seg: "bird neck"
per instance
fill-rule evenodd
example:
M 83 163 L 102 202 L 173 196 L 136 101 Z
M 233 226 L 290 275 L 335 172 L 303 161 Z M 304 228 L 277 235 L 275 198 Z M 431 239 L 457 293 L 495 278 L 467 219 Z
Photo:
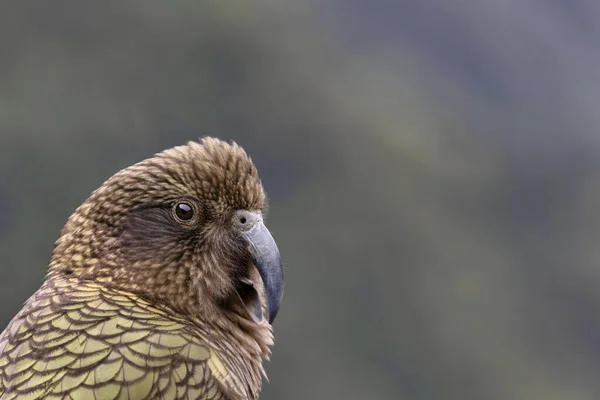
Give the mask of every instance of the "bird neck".
M 267 377 L 262 361 L 269 360 L 271 352 L 270 347 L 274 344 L 271 325 L 265 321 L 261 324 L 246 320 L 235 314 L 227 313 L 225 318 L 208 317 L 196 314 L 193 318 L 187 315 L 186 319 L 190 320 L 197 326 L 200 331 L 208 333 L 210 341 L 223 357 L 223 363 L 232 376 L 240 376 L 242 385 L 248 392 L 248 399 L 258 398 L 262 381 L 262 376 Z

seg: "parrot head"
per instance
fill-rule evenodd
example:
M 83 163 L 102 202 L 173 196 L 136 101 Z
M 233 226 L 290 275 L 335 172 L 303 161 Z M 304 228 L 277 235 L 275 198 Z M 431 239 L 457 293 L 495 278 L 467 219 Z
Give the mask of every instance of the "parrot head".
M 270 326 L 278 313 L 283 293 L 283 270 L 279 250 L 264 222 L 267 199 L 255 166 L 241 147 L 211 138 L 205 138 L 200 141 L 173 148 L 118 172 L 93 193 L 68 220 L 54 249 L 49 275 L 66 275 L 85 280 L 94 280 L 103 284 L 132 292 L 184 314 L 204 319 L 210 316 L 227 316 L 228 320 L 238 319 L 250 324 Z

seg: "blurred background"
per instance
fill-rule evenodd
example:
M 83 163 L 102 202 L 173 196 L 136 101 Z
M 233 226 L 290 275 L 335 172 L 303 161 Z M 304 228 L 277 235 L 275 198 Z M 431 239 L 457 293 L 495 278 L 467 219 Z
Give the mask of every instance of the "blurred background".
M 240 143 L 254 158 L 272 203 L 268 223 L 280 247 L 286 266 L 286 296 L 276 324 L 276 345 L 261 399 L 600 399 L 600 121 L 600 4 L 594 0 L 550 1 L 337 0 L 313 1 L 116 1 L 86 2 L 57 0 L 52 2 L 13 2 L 0 5 L 0 325 L 4 326 L 42 282 L 52 246 L 66 218 L 92 191 L 116 171 L 164 149 L 208 134 Z

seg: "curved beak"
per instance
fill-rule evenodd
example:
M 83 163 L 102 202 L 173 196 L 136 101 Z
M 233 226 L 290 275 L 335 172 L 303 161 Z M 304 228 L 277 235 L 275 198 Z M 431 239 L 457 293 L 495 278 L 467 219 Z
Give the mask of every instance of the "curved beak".
M 242 237 L 248 242 L 250 251 L 257 269 L 261 277 L 266 292 L 269 317 L 268 320 L 272 324 L 279 310 L 284 288 L 284 275 L 282 262 L 278 248 L 274 240 L 269 231 L 260 219 L 249 231 L 242 233 Z

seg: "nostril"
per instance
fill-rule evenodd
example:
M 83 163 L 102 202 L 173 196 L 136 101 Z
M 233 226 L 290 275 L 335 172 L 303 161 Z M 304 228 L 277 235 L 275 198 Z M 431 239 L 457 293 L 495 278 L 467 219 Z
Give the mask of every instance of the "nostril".
M 232 216 L 231 222 L 232 226 L 240 231 L 244 232 L 252 228 L 255 224 L 260 218 L 260 216 L 255 214 L 255 213 L 244 210 L 240 210 Z

